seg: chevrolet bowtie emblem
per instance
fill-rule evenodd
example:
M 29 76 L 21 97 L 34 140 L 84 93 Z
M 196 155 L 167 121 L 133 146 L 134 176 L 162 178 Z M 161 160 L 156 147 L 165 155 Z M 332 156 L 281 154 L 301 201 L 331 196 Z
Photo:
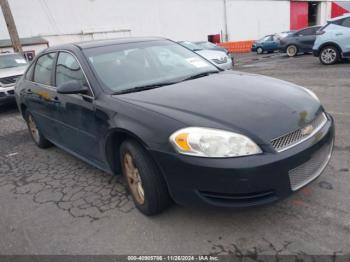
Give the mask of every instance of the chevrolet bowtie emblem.
M 310 135 L 314 130 L 314 127 L 311 125 L 309 125 L 307 126 L 301 130 L 301 134 L 304 136 Z

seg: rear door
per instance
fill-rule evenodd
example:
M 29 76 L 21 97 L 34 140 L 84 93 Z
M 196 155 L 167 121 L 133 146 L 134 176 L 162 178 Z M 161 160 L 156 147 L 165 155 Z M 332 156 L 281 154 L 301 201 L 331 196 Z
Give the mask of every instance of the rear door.
M 53 69 L 57 53 L 55 52 L 51 52 L 42 55 L 37 59 L 33 69 L 33 74 L 26 84 L 26 88 L 24 91 L 26 95 L 26 102 L 28 109 L 31 113 L 36 121 L 39 128 L 44 135 L 49 139 L 55 141 L 57 140 L 58 132 L 56 122 L 57 112 L 59 105 L 54 87 L 53 86 Z
M 273 49 L 271 50 L 275 50 L 279 49 L 280 43 L 280 42 L 279 38 L 275 35 L 274 34 L 272 41 L 273 41 L 272 46 Z

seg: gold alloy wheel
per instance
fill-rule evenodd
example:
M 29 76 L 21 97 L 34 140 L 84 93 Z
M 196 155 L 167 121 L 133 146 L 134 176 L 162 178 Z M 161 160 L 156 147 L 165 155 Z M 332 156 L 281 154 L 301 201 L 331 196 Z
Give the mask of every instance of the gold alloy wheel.
M 39 143 L 40 139 L 39 132 L 35 123 L 32 116 L 30 114 L 28 117 L 28 125 L 32 136 L 35 141 L 35 142 Z
M 128 153 L 127 152 L 124 156 L 124 168 L 127 181 L 132 194 L 137 202 L 141 205 L 144 204 L 145 200 L 144 193 L 144 189 L 143 189 L 141 177 L 140 177 L 138 168 L 135 166 L 133 157 Z

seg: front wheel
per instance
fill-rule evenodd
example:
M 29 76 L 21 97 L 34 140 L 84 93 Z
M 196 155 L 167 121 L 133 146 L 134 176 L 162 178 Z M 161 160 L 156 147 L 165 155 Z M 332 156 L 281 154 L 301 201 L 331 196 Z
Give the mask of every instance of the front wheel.
M 298 50 L 297 46 L 293 45 L 289 45 L 291 46 L 288 46 L 286 51 L 288 56 L 291 57 L 293 57 L 297 55 L 298 54 Z
M 321 63 L 325 65 L 330 65 L 334 64 L 339 61 L 340 57 L 340 56 L 339 52 L 337 48 L 333 46 L 327 46 L 323 48 L 322 47 L 319 58 Z
M 263 48 L 259 47 L 257 49 L 257 54 L 263 54 L 264 51 Z
M 170 205 L 172 201 L 171 200 L 166 183 L 164 179 L 153 161 L 149 156 L 147 151 L 143 147 L 133 140 L 127 140 L 120 146 L 120 159 L 122 167 L 122 171 L 133 199 L 136 207 L 144 214 L 149 216 L 159 214 Z

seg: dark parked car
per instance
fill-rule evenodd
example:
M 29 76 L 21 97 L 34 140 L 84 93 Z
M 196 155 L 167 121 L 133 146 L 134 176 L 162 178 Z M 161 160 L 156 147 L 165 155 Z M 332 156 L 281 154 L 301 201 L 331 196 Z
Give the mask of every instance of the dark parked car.
M 317 31 L 322 27 L 320 26 L 315 26 L 311 27 L 308 27 L 293 33 L 284 38 L 280 40 L 280 48 L 281 52 L 287 53 L 288 56 L 293 57 L 297 55 L 299 53 L 312 53 L 313 46 L 315 42 L 316 38 L 316 35 Z
M 279 39 L 276 35 L 267 35 L 259 40 L 255 41 L 252 46 L 252 49 L 250 49 L 254 52 L 257 52 L 257 54 L 262 54 L 265 52 L 271 53 L 272 52 L 279 50 L 280 45 L 279 44 L 280 40 Z
M 172 41 L 158 38 L 124 38 L 115 40 L 95 41 L 51 47 L 39 54 L 16 85 L 15 94 L 19 109 L 27 123 L 33 140 L 42 149 L 54 144 L 87 162 L 109 173 L 117 175 L 122 173 L 125 177 L 136 206 L 144 214 L 151 215 L 161 212 L 174 201 L 181 204 L 201 206 L 244 207 L 270 203 L 287 196 L 308 184 L 319 176 L 326 166 L 331 156 L 334 137 L 334 125 L 332 117 L 326 112 L 315 95 L 305 88 L 286 82 L 262 76 L 222 70 L 188 49 Z

